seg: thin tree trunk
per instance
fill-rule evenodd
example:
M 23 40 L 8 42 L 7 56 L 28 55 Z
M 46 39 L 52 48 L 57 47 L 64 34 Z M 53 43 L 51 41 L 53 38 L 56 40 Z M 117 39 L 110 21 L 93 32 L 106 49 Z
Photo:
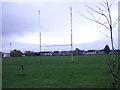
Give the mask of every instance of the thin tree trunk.
M 117 68 L 116 65 L 116 61 L 114 48 L 113 31 L 112 31 L 116 24 L 117 24 L 116 21 L 118 20 L 119 21 L 120 20 L 119 17 L 116 19 L 114 23 L 112 23 L 111 10 L 110 10 L 112 3 L 113 5 L 114 0 L 113 1 L 110 5 L 108 1 L 108 0 L 104 1 L 102 2 L 104 3 L 99 3 L 105 8 L 105 12 L 106 10 L 108 14 L 105 14 L 103 9 L 99 7 L 98 8 L 99 10 L 98 11 L 93 9 L 94 8 L 92 8 L 88 6 L 85 6 L 88 8 L 99 15 L 104 16 L 102 17 L 106 18 L 106 22 L 102 23 L 98 20 L 100 19 L 96 19 L 93 13 L 92 13 L 87 10 L 88 12 L 89 13 L 90 13 L 93 18 L 90 18 L 83 15 L 80 16 L 82 16 L 89 20 L 90 20 L 99 24 L 103 26 L 107 29 L 110 30 L 110 39 L 111 43 L 110 41 L 112 48 L 112 57 L 109 61 L 108 59 L 108 63 L 107 63 L 109 67 L 110 72 L 112 75 L 114 79 L 113 83 L 112 81 L 112 86 L 113 88 L 117 88 L 118 84 L 118 75 L 116 69 Z M 107 24 L 109 25 L 106 25 Z
M 111 40 L 112 50 L 112 54 L 114 54 L 114 49 L 113 38 L 112 27 L 110 26 L 111 27 L 110 32 Z

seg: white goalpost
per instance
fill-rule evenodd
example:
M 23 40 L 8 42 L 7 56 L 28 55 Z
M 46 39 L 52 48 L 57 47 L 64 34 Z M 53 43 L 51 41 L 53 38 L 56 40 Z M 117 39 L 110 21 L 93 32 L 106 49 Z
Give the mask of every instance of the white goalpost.
M 71 59 L 73 63 L 73 33 L 72 33 L 72 7 L 70 6 L 70 32 L 71 32 L 70 38 L 71 38 L 71 44 L 69 44 L 71 48 Z M 40 50 L 39 51 L 41 53 L 41 47 L 44 47 L 44 46 L 41 46 L 41 30 L 40 30 L 40 11 L 39 11 L 39 43 L 40 45 L 39 46 L 40 47 Z M 45 47 L 52 47 L 52 46 L 65 46 L 65 45 L 52 45 L 52 46 L 45 46 Z M 67 46 L 67 45 L 66 46 Z

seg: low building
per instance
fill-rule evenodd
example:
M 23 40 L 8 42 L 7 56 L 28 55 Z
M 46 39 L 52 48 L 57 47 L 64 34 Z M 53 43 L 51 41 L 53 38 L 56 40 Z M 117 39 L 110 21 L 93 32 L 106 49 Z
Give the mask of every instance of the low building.
M 46 51 L 44 52 L 40 52 L 40 55 L 43 56 L 52 56 L 52 53 L 50 51 Z
M 70 56 L 71 54 L 70 55 L 69 51 L 61 51 L 60 54 L 60 56 Z
M 52 54 L 52 56 L 60 56 L 60 52 L 58 51 L 53 51 Z
M 11 57 L 10 54 L 11 53 L 5 53 L 4 52 L 3 57 Z
M 120 50 L 115 50 L 115 54 L 120 54 Z
M 96 54 L 96 50 L 89 50 L 85 52 L 85 55 L 95 55 Z
M 120 54 L 120 50 L 114 50 L 114 54 Z M 111 49 L 109 54 L 113 54 L 113 51 Z
M 103 50 L 97 50 L 97 54 L 105 54 L 105 51 Z

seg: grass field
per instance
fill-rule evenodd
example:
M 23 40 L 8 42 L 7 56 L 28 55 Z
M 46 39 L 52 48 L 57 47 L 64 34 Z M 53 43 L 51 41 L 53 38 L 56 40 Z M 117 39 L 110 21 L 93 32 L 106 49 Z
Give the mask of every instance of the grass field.
M 2 84 L 3 88 L 105 88 L 105 87 L 109 88 L 111 87 L 110 82 L 112 79 L 112 77 L 110 73 L 107 65 L 105 61 L 106 60 L 110 57 L 112 57 L 109 55 L 88 55 L 84 56 L 74 56 L 74 63 L 71 63 L 71 57 L 69 56 L 46 56 L 26 57 L 20 58 L 22 57 L 12 58 L 3 58 L 2 63 L 2 76 Z M 24 66 L 24 74 L 22 74 L 21 68 L 21 64 L 23 60 Z

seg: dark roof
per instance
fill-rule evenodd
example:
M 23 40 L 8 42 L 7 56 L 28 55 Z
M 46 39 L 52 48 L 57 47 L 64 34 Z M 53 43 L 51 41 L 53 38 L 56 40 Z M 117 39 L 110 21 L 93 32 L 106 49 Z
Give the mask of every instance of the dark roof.
M 97 50 L 95 50 L 89 50 L 86 52 L 93 52 Z
M 51 51 L 45 51 L 43 52 L 38 52 L 41 53 L 51 53 Z

